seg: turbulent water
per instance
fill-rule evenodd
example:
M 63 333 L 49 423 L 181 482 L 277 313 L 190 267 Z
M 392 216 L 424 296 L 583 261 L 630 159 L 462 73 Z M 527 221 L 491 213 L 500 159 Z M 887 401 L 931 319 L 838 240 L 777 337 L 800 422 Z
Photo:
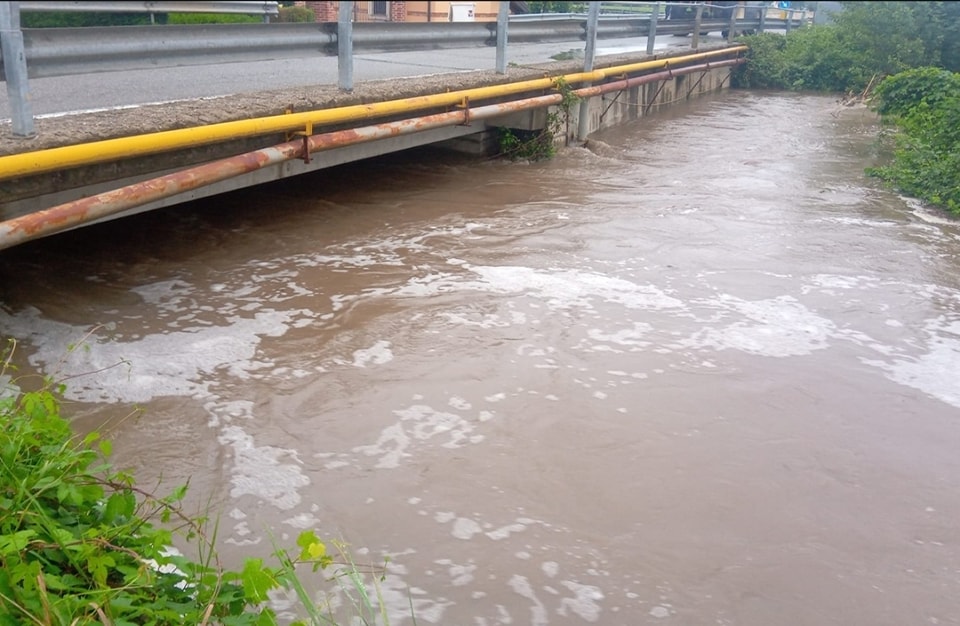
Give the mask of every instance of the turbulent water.
M 397 624 L 432 624 L 724 624 L 771 626 L 960 624 L 960 226 L 899 198 L 862 174 L 880 158 L 870 115 L 815 96 L 729 92 L 613 129 L 544 163 L 477 162 L 433 151 L 400 155 L 78 231 L 4 252 L 0 266 L 0 333 L 17 338 L 21 366 L 69 379 L 66 410 L 82 429 L 107 428 L 118 461 L 147 484 L 191 482 L 191 505 L 211 505 L 220 518 L 220 544 L 231 559 L 271 553 L 271 536 L 289 546 L 302 528 L 345 539 L 363 563 L 391 559 L 381 592 Z

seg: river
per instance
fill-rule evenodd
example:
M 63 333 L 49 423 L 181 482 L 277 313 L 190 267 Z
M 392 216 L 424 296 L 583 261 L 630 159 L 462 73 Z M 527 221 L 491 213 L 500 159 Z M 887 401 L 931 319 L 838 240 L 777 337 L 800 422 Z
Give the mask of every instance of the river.
M 423 149 L 57 236 L 4 252 L 0 266 L 0 333 L 17 338 L 20 367 L 68 379 L 66 410 L 82 431 L 101 427 L 113 440 L 117 465 L 132 468 L 144 485 L 190 483 L 189 506 L 212 506 L 224 552 L 231 558 L 270 555 L 270 536 L 289 546 L 302 528 L 345 540 L 358 561 L 390 564 L 380 590 L 397 624 L 436 624 L 707 624 L 756 626 L 960 624 L 960 225 L 885 190 L 863 170 L 882 161 L 871 115 L 821 96 L 728 91 L 593 136 L 587 148 L 568 148 L 549 162 L 526 164 L 474 160 Z

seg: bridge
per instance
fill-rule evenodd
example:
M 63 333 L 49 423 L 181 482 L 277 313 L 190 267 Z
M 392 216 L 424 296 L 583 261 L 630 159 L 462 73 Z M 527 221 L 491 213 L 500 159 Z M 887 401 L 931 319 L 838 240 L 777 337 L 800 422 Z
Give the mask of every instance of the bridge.
M 412 38 L 407 31 L 352 39 L 354 25 L 310 25 L 310 37 L 334 35 L 369 53 L 418 49 L 425 59 L 438 55 L 421 48 L 457 50 L 496 48 L 496 69 L 438 73 L 344 86 L 344 63 L 354 64 L 354 48 L 337 49 L 338 84 L 164 103 L 121 110 L 111 109 L 35 120 L 38 131 L 30 140 L 5 137 L 0 152 L 0 249 L 84 225 L 172 205 L 425 144 L 481 153 L 490 150 L 498 128 L 534 133 L 562 115 L 563 122 L 553 140 L 561 144 L 583 140 L 593 131 L 637 118 L 670 104 L 727 87 L 731 68 L 743 61 L 744 48 L 733 41 L 738 31 L 763 28 L 762 18 L 747 20 L 743 14 L 710 21 L 698 13 L 694 21 L 673 21 L 668 30 L 673 35 L 692 30 L 691 41 L 674 39 L 671 45 L 654 46 L 658 17 L 601 20 L 594 9 L 588 16 L 538 20 L 532 30 L 504 21 L 482 27 L 486 35 L 478 45 L 476 26 L 445 25 Z M 583 59 L 506 65 L 507 52 L 521 59 L 515 40 L 586 42 Z M 188 50 L 201 39 L 162 28 L 171 49 L 159 56 L 165 64 L 182 68 L 204 60 L 204 55 Z M 48 45 L 48 58 L 65 57 L 66 44 L 54 33 L 24 32 L 26 56 Z M 39 66 L 35 74 L 21 71 L 20 80 L 78 73 L 76 55 L 74 59 Z M 277 27 L 304 25 L 250 25 L 247 39 L 278 51 Z M 117 64 L 120 46 L 111 44 L 87 56 L 86 67 Z M 597 56 L 597 39 L 633 43 L 633 48 L 615 55 Z M 16 71 L 4 63 L 10 102 L 16 98 Z M 204 29 L 225 41 L 237 39 L 238 31 L 228 25 L 223 29 Z M 145 27 L 138 46 L 150 49 L 159 30 Z M 111 32 L 84 28 L 83 37 L 110 40 Z M 4 32 L 3 60 L 17 58 L 9 47 L 10 28 Z M 138 67 L 157 63 L 134 56 L 120 63 Z M 724 29 L 727 40 L 699 34 Z M 211 58 L 227 61 L 226 44 Z M 10 126 L 18 126 L 15 112 Z

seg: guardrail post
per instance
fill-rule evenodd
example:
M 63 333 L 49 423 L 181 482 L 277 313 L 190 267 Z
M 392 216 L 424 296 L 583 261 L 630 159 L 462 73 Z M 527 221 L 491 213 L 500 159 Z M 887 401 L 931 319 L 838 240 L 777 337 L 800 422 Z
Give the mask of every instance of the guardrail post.
M 741 5 L 738 3 L 730 7 L 731 12 L 728 23 L 727 38 L 728 43 L 732 43 L 736 36 L 737 12 Z M 743 11 L 747 11 L 745 7 Z
M 353 40 L 352 29 L 353 1 L 339 1 L 337 34 L 338 48 L 338 86 L 340 90 L 349 92 L 353 90 Z
M 660 2 L 654 2 L 650 18 L 648 35 L 647 36 L 647 40 L 646 53 L 651 56 L 654 52 L 656 32 L 660 8 Z
M 596 45 L 599 16 L 601 2 L 592 2 L 589 4 L 586 34 L 586 43 L 584 59 L 584 73 L 593 71 L 596 52 Z M 589 133 L 589 98 L 582 98 L 580 103 L 578 119 L 578 128 L 577 137 L 579 141 L 584 141 Z
M 791 30 L 793 14 L 792 9 L 785 9 L 786 24 L 785 31 L 788 34 Z
M 13 134 L 17 137 L 27 138 L 36 136 L 30 101 L 27 66 L 23 43 L 23 36 L 20 27 L 20 11 L 18 2 L 0 2 L 0 50 L 2 50 L 3 66 L 12 115 L 11 116 Z
M 765 29 L 766 16 L 768 8 L 767 5 L 762 5 L 760 13 L 759 20 L 758 33 L 763 33 Z
M 589 6 L 586 27 L 586 42 L 584 60 L 584 72 L 592 72 L 596 53 L 596 46 L 600 6 L 600 2 L 591 2 Z
M 694 29 L 691 38 L 691 48 L 695 50 L 699 48 L 700 31 L 702 22 L 702 16 L 705 2 L 701 1 L 696 4 Z
M 496 72 L 499 74 L 507 74 L 507 52 L 508 30 L 510 2 L 500 2 L 498 8 L 496 51 Z

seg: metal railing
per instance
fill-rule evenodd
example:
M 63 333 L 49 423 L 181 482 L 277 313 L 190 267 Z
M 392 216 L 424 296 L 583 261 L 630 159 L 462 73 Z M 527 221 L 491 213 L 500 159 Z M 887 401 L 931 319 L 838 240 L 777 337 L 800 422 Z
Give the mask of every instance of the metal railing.
M 50 0 L 41 1 L 20 1 L 19 6 L 21 12 L 67 12 L 134 13 L 147 13 L 151 14 L 168 13 L 208 13 L 258 15 L 273 17 L 279 15 L 279 2 L 247 1 L 149 1 L 145 2 L 123 1 L 93 1 L 77 2 Z
M 729 18 L 703 18 L 706 2 L 696 3 L 696 16 L 692 20 L 662 19 L 663 8 L 672 3 L 647 3 L 652 10 L 647 17 L 601 16 L 599 10 L 588 15 L 566 14 L 558 19 L 502 19 L 495 22 L 414 23 L 371 22 L 333 23 L 224 24 L 20 29 L 19 11 L 25 6 L 81 3 L 0 2 L 0 61 L 11 104 L 14 135 L 29 137 L 34 133 L 29 103 L 28 79 L 109 71 L 261 60 L 319 55 L 339 57 L 341 90 L 352 90 L 352 53 L 487 46 L 497 46 L 497 72 L 506 73 L 506 43 L 584 41 L 589 51 L 592 39 L 647 37 L 647 53 L 652 53 L 655 36 L 692 34 L 691 48 L 698 49 L 700 32 L 722 32 L 730 40 L 744 30 L 791 29 L 804 23 L 792 14 L 781 20 L 764 18 L 744 19 L 731 10 Z M 266 11 L 278 3 L 248 2 L 95 2 L 82 5 L 124 5 L 129 10 L 145 8 L 174 11 L 172 6 L 191 5 L 197 8 L 215 5 L 226 12 L 248 11 L 256 5 Z M 340 2 L 341 11 L 349 16 L 353 2 Z

